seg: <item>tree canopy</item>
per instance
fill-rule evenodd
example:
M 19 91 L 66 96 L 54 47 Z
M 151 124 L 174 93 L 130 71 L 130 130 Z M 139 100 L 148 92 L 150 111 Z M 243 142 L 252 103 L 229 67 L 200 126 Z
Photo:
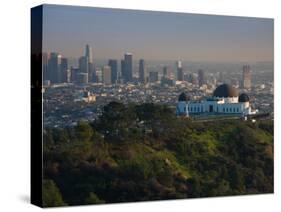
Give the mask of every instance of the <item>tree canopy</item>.
M 273 122 L 269 120 L 261 120 L 254 123 L 237 120 L 216 120 L 208 122 L 197 122 L 176 117 L 173 110 L 166 106 L 153 104 L 126 105 L 116 102 L 112 102 L 105 106 L 100 117 L 94 123 L 80 122 L 76 127 L 56 129 L 49 128 L 44 130 L 44 171 L 43 194 L 44 206 L 111 203 L 120 202 L 217 196 L 266 193 L 273 193 Z

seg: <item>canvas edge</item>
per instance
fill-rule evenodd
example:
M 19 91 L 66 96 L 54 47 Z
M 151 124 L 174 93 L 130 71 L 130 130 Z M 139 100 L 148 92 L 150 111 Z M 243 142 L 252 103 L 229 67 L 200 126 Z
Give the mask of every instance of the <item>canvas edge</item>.
M 42 134 L 42 32 L 43 10 L 43 4 L 32 8 L 31 9 L 31 62 L 31 114 L 31 163 L 31 186 L 30 190 L 31 196 L 31 204 L 41 207 L 43 207 L 42 192 L 42 179 L 43 175 L 42 166 L 42 141 L 43 143 Z

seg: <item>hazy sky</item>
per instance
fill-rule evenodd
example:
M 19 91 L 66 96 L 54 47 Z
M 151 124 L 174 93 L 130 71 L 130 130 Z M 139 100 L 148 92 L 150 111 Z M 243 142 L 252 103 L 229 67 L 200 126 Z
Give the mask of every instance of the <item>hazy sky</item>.
M 94 58 L 114 58 L 118 59 L 122 58 L 125 52 L 132 52 L 135 60 L 141 58 L 148 59 L 173 60 L 180 59 L 190 61 L 205 61 L 228 62 L 246 61 L 250 62 L 261 61 L 273 61 L 273 19 L 204 15 L 145 11 L 109 9 L 86 7 L 57 6 L 53 5 L 45 5 L 43 15 L 43 50 L 49 52 L 59 52 L 66 57 L 78 57 L 84 54 L 85 43 L 92 45 Z

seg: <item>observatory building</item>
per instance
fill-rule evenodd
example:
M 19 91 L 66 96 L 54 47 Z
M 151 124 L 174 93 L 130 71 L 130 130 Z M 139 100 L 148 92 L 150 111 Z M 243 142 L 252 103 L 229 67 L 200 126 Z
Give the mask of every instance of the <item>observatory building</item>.
M 252 111 L 250 104 L 250 100 L 247 94 L 243 93 L 239 95 L 238 90 L 230 85 L 226 84 L 222 84 L 216 88 L 214 92 L 212 97 L 207 97 L 202 100 L 191 100 L 185 93 L 181 93 L 178 99 L 178 102 L 176 107 L 176 111 L 177 115 L 182 115 L 187 116 L 191 115 L 210 114 L 227 114 L 231 115 L 244 116 L 251 115 L 256 113 L 256 111 Z

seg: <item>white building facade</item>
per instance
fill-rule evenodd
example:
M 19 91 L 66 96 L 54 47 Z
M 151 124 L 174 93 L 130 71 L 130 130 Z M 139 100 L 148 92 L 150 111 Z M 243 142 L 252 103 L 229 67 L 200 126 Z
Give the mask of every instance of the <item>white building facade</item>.
M 179 99 L 176 107 L 176 111 L 177 115 L 182 115 L 186 116 L 200 114 L 230 114 L 242 116 L 251 115 L 257 112 L 252 110 L 250 106 L 249 97 L 245 94 L 238 95 L 238 90 L 231 86 L 226 84 L 223 84 L 218 87 L 215 90 L 212 97 L 206 98 L 203 100 L 197 100 L 199 101 L 190 100 L 183 92 L 179 97 Z

